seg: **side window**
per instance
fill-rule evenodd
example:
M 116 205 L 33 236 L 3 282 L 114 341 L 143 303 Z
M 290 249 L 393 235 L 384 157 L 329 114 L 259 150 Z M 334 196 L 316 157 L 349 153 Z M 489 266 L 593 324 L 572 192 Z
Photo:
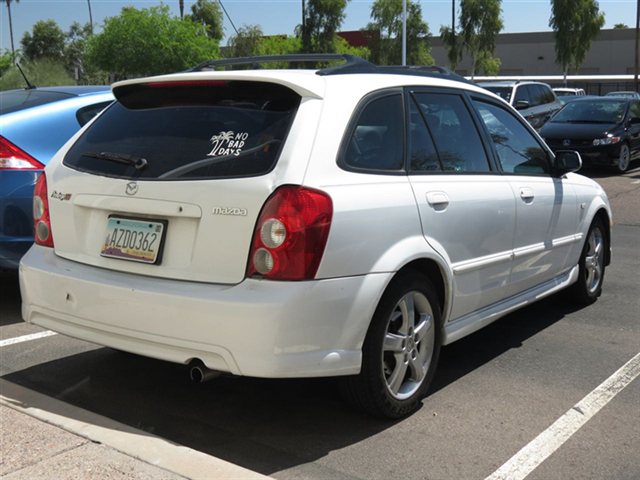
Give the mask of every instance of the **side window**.
M 550 87 L 545 85 L 541 85 L 541 89 L 542 88 L 544 93 L 543 95 L 543 99 L 544 103 L 550 103 L 554 102 L 555 98 L 554 94 Z
M 509 112 L 492 104 L 474 100 L 475 105 L 493 140 L 503 172 L 528 175 L 544 174 L 549 173 L 550 169 L 546 152 L 537 140 L 517 118 Z
M 408 137 L 409 146 L 408 144 L 410 171 L 419 173 L 424 172 L 439 172 L 443 169 L 430 133 L 424 119 L 414 98 L 410 98 L 409 114 Z M 435 124 L 435 119 L 431 122 Z
M 415 93 L 414 98 L 426 123 L 431 134 L 442 170 L 446 172 L 461 172 L 478 173 L 490 171 L 487 157 L 480 136 L 466 107 L 462 98 L 458 95 L 451 94 Z
M 514 107 L 518 101 L 526 101 L 530 103 L 531 106 L 532 102 L 532 99 L 530 98 L 528 86 L 526 85 L 520 85 L 516 87 L 516 91 L 513 103 Z
M 361 111 L 343 157 L 343 161 L 347 166 L 360 169 L 390 171 L 400 171 L 403 167 L 403 133 L 402 128 L 404 121 L 402 98 L 401 94 L 393 94 L 374 99 Z
M 537 106 L 545 103 L 544 96 L 545 93 L 542 87 L 539 85 L 532 84 L 527 86 L 530 92 L 530 106 Z
M 80 109 L 76 113 L 76 117 L 79 124 L 83 126 L 99 113 L 105 108 L 113 102 L 103 102 L 97 104 L 86 106 Z
M 631 103 L 630 110 L 630 118 L 633 118 L 640 119 L 640 102 L 636 101 Z

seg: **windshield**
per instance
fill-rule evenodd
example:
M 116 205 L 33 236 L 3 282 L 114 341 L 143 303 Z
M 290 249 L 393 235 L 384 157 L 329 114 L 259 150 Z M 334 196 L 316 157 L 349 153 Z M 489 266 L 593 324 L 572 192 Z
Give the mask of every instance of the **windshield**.
M 506 101 L 510 102 L 513 89 L 512 87 L 498 86 L 487 86 L 481 85 L 484 89 L 488 90 L 497 95 Z
M 187 82 L 138 84 L 116 88 L 117 101 L 101 115 L 71 148 L 64 159 L 64 164 L 78 170 L 111 177 L 160 180 L 225 178 L 262 175 L 271 170 L 274 166 L 300 102 L 300 96 L 284 86 L 261 82 L 235 81 L 193 81 Z
M 552 118 L 552 122 L 557 123 L 591 123 L 614 124 L 621 122 L 624 117 L 626 106 L 626 102 L 622 101 L 611 101 L 596 100 L 592 101 L 575 101 L 568 104 Z

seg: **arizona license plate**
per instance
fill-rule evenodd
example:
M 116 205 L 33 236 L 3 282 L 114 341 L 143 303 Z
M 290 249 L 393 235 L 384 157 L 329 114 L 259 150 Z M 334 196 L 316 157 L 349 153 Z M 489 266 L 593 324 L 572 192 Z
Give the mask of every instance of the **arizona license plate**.
M 140 219 L 133 219 L 111 216 L 108 220 L 105 241 L 101 250 L 101 256 L 152 264 L 159 263 L 166 223 L 161 221 L 151 221 Z

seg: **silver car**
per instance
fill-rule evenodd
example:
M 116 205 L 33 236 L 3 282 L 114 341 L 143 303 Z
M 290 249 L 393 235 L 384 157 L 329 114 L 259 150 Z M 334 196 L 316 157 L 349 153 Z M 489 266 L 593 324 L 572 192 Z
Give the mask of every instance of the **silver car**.
M 188 365 L 193 379 L 202 380 L 220 372 L 261 378 L 338 376 L 347 399 L 374 415 L 395 418 L 412 413 L 426 394 L 437 365 L 440 349 L 517 309 L 566 288 L 579 303 L 589 304 L 600 295 L 610 254 L 611 209 L 600 185 L 573 172 L 581 167 L 577 152 L 552 152 L 516 111 L 496 96 L 446 71 L 378 67 L 353 57 L 320 56 L 320 60 L 343 58 L 347 63 L 324 69 L 214 71 L 215 63 L 204 64 L 192 72 L 115 83 L 116 102 L 73 138 L 47 166 L 34 191 L 35 244 L 22 260 L 20 270 L 24 320 L 64 334 L 125 351 Z
M 498 81 L 494 82 L 480 82 L 479 85 L 499 96 L 509 103 L 536 129 L 541 128 L 551 116 L 562 108 L 563 104 L 558 98 L 550 86 L 544 83 L 528 81 Z

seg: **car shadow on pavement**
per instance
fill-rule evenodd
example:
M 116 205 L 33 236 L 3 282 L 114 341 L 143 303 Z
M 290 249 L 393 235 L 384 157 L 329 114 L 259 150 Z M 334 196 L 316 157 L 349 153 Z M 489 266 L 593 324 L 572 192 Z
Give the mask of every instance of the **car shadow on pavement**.
M 187 366 L 173 364 L 103 348 L 93 350 L 44 363 L 4 376 L 6 380 L 133 427 L 267 475 L 312 462 L 334 451 L 359 442 L 393 426 L 397 422 L 375 419 L 351 408 L 340 399 L 335 379 L 306 379 L 274 380 L 227 376 L 202 384 L 189 383 Z M 501 319 L 488 327 L 443 349 L 440 364 L 430 393 L 440 390 L 509 350 L 520 347 L 525 341 L 574 311 L 561 295 L 549 298 Z
M 17 272 L 12 272 L 0 271 L 0 326 L 12 324 L 21 322 L 20 303 L 20 292 Z

